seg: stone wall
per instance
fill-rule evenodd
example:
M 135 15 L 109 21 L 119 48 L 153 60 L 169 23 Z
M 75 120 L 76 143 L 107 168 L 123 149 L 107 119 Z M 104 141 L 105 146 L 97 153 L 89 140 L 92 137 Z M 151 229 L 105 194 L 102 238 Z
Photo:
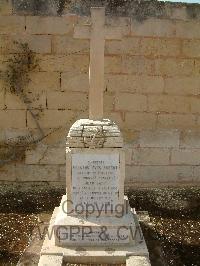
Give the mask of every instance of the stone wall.
M 110 1 L 101 1 L 107 4 L 109 13 L 107 19 L 107 23 L 113 26 L 121 26 L 123 31 L 123 41 L 107 41 L 105 56 L 105 81 L 104 104 L 105 117 L 109 118 L 117 122 L 123 133 L 126 145 L 126 186 L 159 186 L 196 184 L 200 182 L 200 24 L 200 5 L 195 5 L 160 3 L 154 1 L 148 2 L 134 2 L 130 9 L 125 2 L 114 8 L 108 5 Z M 75 4 L 68 3 L 59 10 L 56 5 L 49 7 L 31 6 L 32 1 L 23 1 L 21 6 L 15 4 L 21 1 L 10 1 L 2 0 L 0 4 L 0 71 L 6 71 L 8 59 L 19 52 L 14 42 L 28 43 L 30 48 L 35 52 L 39 61 L 39 68 L 31 74 L 30 83 L 26 88 L 26 92 L 31 101 L 30 105 L 37 118 L 45 137 L 38 140 L 39 131 L 37 125 L 24 104 L 20 101 L 18 96 L 11 94 L 3 81 L 0 81 L 0 158 L 1 162 L 0 171 L 0 183 L 19 182 L 45 182 L 53 184 L 65 184 L 65 138 L 68 131 L 73 122 L 80 118 L 88 118 L 88 86 L 89 42 L 85 40 L 79 40 L 73 39 L 73 31 L 75 25 L 84 23 L 89 19 L 82 14 L 87 14 L 92 1 L 75 1 Z M 56 16 L 59 11 L 63 16 Z M 73 8 L 74 14 L 69 13 Z M 29 4 L 26 9 L 24 3 Z

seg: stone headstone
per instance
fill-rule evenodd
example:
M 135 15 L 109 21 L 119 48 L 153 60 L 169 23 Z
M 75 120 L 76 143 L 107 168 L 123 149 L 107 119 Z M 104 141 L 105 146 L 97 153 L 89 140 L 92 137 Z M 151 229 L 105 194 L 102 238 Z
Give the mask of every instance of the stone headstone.
M 63 200 L 66 210 L 67 216 L 61 212 L 57 218 L 55 223 L 58 229 L 56 243 L 58 245 L 97 245 L 120 245 L 123 243 L 133 242 L 130 235 L 135 233 L 135 228 L 129 206 L 124 197 L 125 160 L 123 146 L 123 142 L 120 131 L 116 125 L 109 120 L 96 121 L 84 119 L 76 122 L 71 128 L 68 135 L 68 140 L 66 152 L 67 164 L 67 196 Z M 107 230 L 105 239 L 101 238 L 100 234 L 103 228 Z M 71 227 L 76 226 L 78 232 L 73 234 Z
M 40 255 L 63 254 L 64 261 L 75 263 L 125 263 L 127 256 L 137 255 L 148 256 L 148 252 L 144 241 L 136 215 L 132 212 L 127 199 L 124 195 L 125 163 L 125 155 L 123 145 L 123 139 L 120 131 L 117 125 L 108 119 L 103 119 L 103 101 L 104 57 L 104 45 L 106 36 L 114 39 L 119 37 L 118 31 L 110 35 L 105 23 L 105 8 L 95 8 L 91 9 L 92 23 L 90 27 L 75 29 L 75 35 L 79 37 L 90 38 L 90 62 L 89 119 L 83 119 L 79 120 L 73 124 L 67 136 L 66 159 L 66 169 L 67 193 L 63 196 L 60 207 L 55 210 L 50 225 L 49 230 L 54 232 L 52 239 L 46 238 Z

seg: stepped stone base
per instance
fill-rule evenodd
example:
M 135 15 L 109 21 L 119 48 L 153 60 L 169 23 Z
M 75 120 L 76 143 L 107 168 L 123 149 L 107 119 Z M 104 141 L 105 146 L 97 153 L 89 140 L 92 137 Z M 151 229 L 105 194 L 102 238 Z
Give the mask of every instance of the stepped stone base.
M 136 229 L 133 217 L 128 201 L 128 200 L 125 196 L 124 201 L 124 211 L 119 213 L 115 211 L 111 212 L 102 213 L 102 211 L 93 213 L 92 215 L 87 215 L 86 213 L 81 215 L 74 214 L 73 216 L 67 214 L 67 209 L 63 208 L 68 204 L 64 204 L 67 202 L 67 194 L 62 199 L 56 218 L 54 226 L 54 231 L 56 246 L 98 246 L 121 245 L 123 244 L 128 245 L 131 243 L 134 244 L 135 240 Z
M 46 235 L 41 252 L 41 256 L 39 266 L 44 266 L 45 258 L 51 258 L 55 256 L 55 260 L 61 261 L 60 257 L 62 257 L 62 263 L 66 262 L 71 263 L 95 263 L 93 264 L 102 263 L 116 264 L 119 263 L 125 263 L 129 257 L 140 256 L 148 258 L 149 255 L 145 241 L 143 237 L 141 229 L 138 222 L 137 215 L 133 213 L 133 219 L 135 224 L 136 230 L 135 239 L 134 243 L 131 243 L 127 245 L 121 244 L 123 245 L 113 246 L 111 248 L 107 246 L 75 246 L 61 247 L 55 245 L 55 238 L 53 233 L 50 240 Z M 49 229 L 50 233 L 55 225 L 56 218 L 59 212 L 59 208 L 55 208 L 55 209 L 50 222 Z

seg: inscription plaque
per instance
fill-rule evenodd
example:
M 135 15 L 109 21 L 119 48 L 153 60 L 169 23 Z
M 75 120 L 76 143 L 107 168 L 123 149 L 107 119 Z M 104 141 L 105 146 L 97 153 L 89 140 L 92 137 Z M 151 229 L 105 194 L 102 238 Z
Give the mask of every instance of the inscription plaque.
M 72 154 L 72 200 L 74 208 L 77 208 L 77 213 L 83 206 L 84 210 L 89 207 L 89 204 L 91 204 L 90 208 L 106 210 L 104 209 L 110 210 L 119 203 L 119 192 L 120 172 L 119 153 L 108 154 L 78 153 L 76 154 Z

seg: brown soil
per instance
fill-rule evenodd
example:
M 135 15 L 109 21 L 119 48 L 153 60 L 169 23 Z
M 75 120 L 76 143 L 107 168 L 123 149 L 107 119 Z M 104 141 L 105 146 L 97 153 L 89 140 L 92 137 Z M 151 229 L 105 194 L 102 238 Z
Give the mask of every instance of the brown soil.
M 150 254 L 152 266 L 180 266 L 196 266 L 200 265 L 200 212 L 200 189 L 196 188 L 189 188 L 185 189 L 148 189 L 129 191 L 128 194 L 132 208 L 133 206 L 139 211 L 144 210 L 149 212 L 150 220 L 143 220 L 141 224 Z M 38 220 L 38 215 L 44 212 L 53 210 L 55 206 L 59 206 L 61 195 L 65 192 L 62 190 L 44 190 L 46 189 L 22 192 L 1 187 L 0 190 L 0 248 L 0 265 L 15 265 L 19 259 L 25 248 L 30 241 L 31 233 Z

